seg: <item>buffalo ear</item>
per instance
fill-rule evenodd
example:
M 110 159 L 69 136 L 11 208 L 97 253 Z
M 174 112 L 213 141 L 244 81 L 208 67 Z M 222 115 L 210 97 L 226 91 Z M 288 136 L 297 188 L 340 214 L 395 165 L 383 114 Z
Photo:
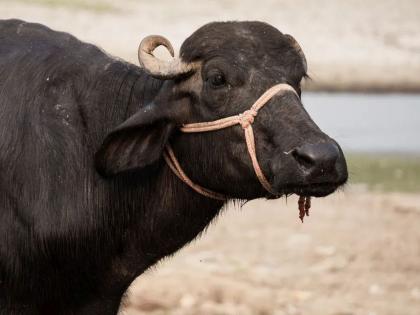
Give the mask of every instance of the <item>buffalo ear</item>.
M 158 114 L 156 106 L 152 104 L 142 109 L 109 133 L 106 137 L 103 143 L 95 155 L 95 159 L 96 167 L 99 173 L 104 176 L 111 176 L 123 172 L 135 170 L 139 170 L 154 163 L 159 159 L 168 140 L 172 132 L 175 128 L 175 124 L 168 119 L 163 117 L 162 113 Z

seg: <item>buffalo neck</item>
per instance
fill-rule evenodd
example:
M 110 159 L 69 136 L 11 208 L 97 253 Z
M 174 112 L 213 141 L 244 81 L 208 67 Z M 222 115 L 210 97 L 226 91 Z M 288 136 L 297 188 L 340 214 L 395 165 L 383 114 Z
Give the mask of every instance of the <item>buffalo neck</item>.
M 207 198 L 195 192 L 176 177 L 162 158 L 159 162 L 144 170 L 127 174 L 122 174 L 110 179 L 101 179 L 104 189 L 108 192 L 108 196 L 118 196 L 118 199 L 106 198 L 111 203 L 106 206 L 111 216 L 122 216 L 121 225 L 115 235 L 121 245 L 119 256 L 116 263 L 120 269 L 127 273 L 131 282 L 135 277 L 162 258 L 175 252 L 194 239 L 211 221 L 218 214 L 224 202 Z M 104 115 L 111 113 L 118 115 L 118 121 L 113 117 L 108 117 L 114 127 L 129 117 L 141 108 L 151 102 L 161 88 L 163 81 L 155 79 L 146 74 L 139 67 L 116 65 L 120 72 L 118 80 L 114 78 L 114 93 L 104 98 L 103 102 L 113 102 L 110 106 L 115 108 Z

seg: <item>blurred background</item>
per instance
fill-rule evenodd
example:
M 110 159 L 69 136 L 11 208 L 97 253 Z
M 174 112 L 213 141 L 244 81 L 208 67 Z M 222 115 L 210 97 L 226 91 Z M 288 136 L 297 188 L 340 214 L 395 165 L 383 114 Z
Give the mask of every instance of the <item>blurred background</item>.
M 332 196 L 313 200 L 312 213 L 303 224 L 299 221 L 296 199 L 292 197 L 275 201 L 254 200 L 241 208 L 229 206 L 199 239 L 143 275 L 130 287 L 126 303 L 121 308 L 121 314 L 184 315 L 270 315 L 301 314 L 354 315 L 420 314 L 420 2 L 416 0 L 311 0 L 258 0 L 177 1 L 93 0 L 0 0 L 0 19 L 17 18 L 45 24 L 54 29 L 69 32 L 81 39 L 98 45 L 115 56 L 137 64 L 137 46 L 144 35 L 163 34 L 178 48 L 186 37 L 202 25 L 211 21 L 230 20 L 259 20 L 267 22 L 296 38 L 307 57 L 310 77 L 304 84 L 303 103 L 320 127 L 339 142 L 345 151 L 350 171 L 350 182 L 344 189 Z

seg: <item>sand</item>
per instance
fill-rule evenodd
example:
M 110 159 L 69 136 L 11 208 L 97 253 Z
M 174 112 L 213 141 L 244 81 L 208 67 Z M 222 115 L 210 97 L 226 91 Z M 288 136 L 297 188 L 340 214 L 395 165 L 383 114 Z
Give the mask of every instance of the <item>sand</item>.
M 420 315 L 420 195 L 395 193 L 385 194 L 367 192 L 360 186 L 348 186 L 345 191 L 326 198 L 314 199 L 311 214 L 302 225 L 298 217 L 296 198 L 268 201 L 259 200 L 248 203 L 242 210 L 230 208 L 214 223 L 202 237 L 182 250 L 173 257 L 167 259 L 139 278 L 130 291 L 125 314 L 130 315 L 287 315 Z

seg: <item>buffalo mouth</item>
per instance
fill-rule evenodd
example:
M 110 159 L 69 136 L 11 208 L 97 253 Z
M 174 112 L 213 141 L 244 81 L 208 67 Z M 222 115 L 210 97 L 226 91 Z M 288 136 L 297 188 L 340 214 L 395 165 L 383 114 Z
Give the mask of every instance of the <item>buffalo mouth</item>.
M 338 189 L 346 183 L 344 181 L 339 183 L 319 183 L 303 184 L 289 185 L 285 185 L 279 189 L 279 194 L 273 198 L 279 198 L 283 196 L 287 196 L 295 194 L 299 196 L 314 197 L 324 197 L 329 195 L 333 193 Z
M 324 197 L 333 193 L 341 186 L 340 184 L 328 183 L 321 183 L 317 184 L 313 184 L 291 187 L 287 188 L 290 192 L 300 196 L 301 196 Z
M 304 223 L 304 217 L 309 215 L 309 211 L 311 207 L 311 197 L 324 197 L 333 193 L 341 186 L 344 185 L 345 181 L 341 183 L 317 183 L 297 185 L 288 185 L 284 186 L 280 193 L 274 196 L 272 195 L 266 198 L 271 199 L 275 199 L 279 198 L 283 196 L 287 196 L 295 194 L 299 196 L 298 204 L 299 216 L 300 220 Z

